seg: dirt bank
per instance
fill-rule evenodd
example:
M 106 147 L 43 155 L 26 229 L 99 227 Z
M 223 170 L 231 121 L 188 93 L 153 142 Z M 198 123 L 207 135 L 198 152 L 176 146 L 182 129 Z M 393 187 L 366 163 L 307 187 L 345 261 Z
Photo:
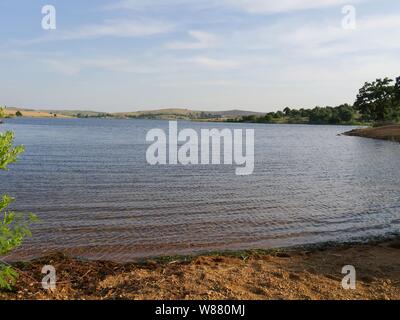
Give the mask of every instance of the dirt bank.
M 214 300 L 223 299 L 400 299 L 400 239 L 377 243 L 348 245 L 307 250 L 303 249 L 265 252 L 261 251 L 244 252 L 224 255 L 212 255 L 189 258 L 167 258 L 131 264 L 120 264 L 109 262 L 82 261 L 68 258 L 60 254 L 27 263 L 18 263 L 14 266 L 22 272 L 14 292 L 0 293 L 0 299 L 210 299 Z M 56 291 L 52 293 L 44 291 L 38 282 L 42 280 L 41 268 L 48 264 L 53 265 L 57 271 L 58 282 Z M 357 271 L 357 290 L 344 290 L 341 286 L 342 276 L 341 272 L 344 265 L 353 265 Z
M 344 133 L 344 135 L 351 136 L 356 136 L 370 138 L 386 140 L 400 142 L 400 125 L 389 125 L 391 126 L 386 126 L 374 128 L 357 129 Z

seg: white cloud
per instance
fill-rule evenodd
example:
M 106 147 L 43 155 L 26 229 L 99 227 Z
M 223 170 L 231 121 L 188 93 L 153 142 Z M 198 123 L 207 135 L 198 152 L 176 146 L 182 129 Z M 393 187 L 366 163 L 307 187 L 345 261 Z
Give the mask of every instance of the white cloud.
M 318 55 L 325 55 L 329 54 L 334 55 L 358 52 L 362 56 L 364 52 L 381 52 L 400 48 L 400 43 L 396 39 L 400 39 L 400 15 L 374 15 L 358 18 L 357 27 L 355 30 L 346 30 L 333 23 L 329 24 L 312 24 L 293 29 L 289 32 L 282 29 L 282 40 L 288 45 L 303 49 L 311 54 Z
M 169 49 L 182 50 L 203 49 L 210 48 L 215 46 L 217 42 L 217 38 L 215 35 L 208 33 L 200 31 L 190 31 L 188 32 L 191 37 L 195 39 L 195 41 L 187 42 L 183 42 L 177 41 L 169 43 L 165 46 Z
M 186 6 L 193 9 L 200 8 L 202 9 L 207 8 L 226 7 L 244 11 L 255 14 L 270 14 L 279 13 L 302 10 L 306 10 L 322 8 L 349 4 L 349 0 L 171 0 L 167 1 L 163 0 L 123 0 L 110 4 L 105 7 L 107 9 L 118 9 L 145 10 L 154 7 L 160 8 L 170 6 Z M 358 3 L 368 0 L 352 0 L 352 4 Z
M 65 33 L 62 37 L 64 39 L 83 39 L 105 37 L 118 37 L 125 38 L 132 37 L 141 37 L 164 33 L 171 31 L 173 28 L 172 24 L 155 21 L 119 20 L 108 20 L 101 24 L 84 26 L 75 31 Z
M 220 3 L 225 0 L 162 0 L 119 0 L 121 1 L 116 1 L 105 6 L 104 5 L 104 9 L 109 10 L 116 10 L 120 9 L 127 10 L 138 10 L 136 11 L 144 10 L 155 7 L 160 8 L 166 8 L 174 6 L 187 6 L 195 10 L 205 8 L 214 7 Z
M 171 23 L 149 20 L 142 20 L 105 20 L 103 23 L 90 25 L 84 25 L 74 30 L 66 31 L 57 31 L 53 32 L 49 35 L 44 36 L 29 40 L 17 41 L 15 42 L 18 44 L 26 45 L 51 41 L 74 40 L 94 39 L 106 37 L 125 38 L 134 38 L 151 36 L 170 32 L 174 30 L 175 26 Z
M 245 10 L 245 11 L 256 14 L 259 13 L 269 14 L 287 12 L 301 10 L 305 10 L 336 6 L 348 4 L 350 0 L 224 0 L 225 3 L 233 7 Z M 357 3 L 365 0 L 353 0 L 352 3 Z
M 79 74 L 81 70 L 81 66 L 74 64 L 68 63 L 64 61 L 61 61 L 53 59 L 46 59 L 41 61 L 43 62 L 59 73 L 70 76 L 75 76 Z
M 79 75 L 83 70 L 92 69 L 104 70 L 114 72 L 134 73 L 141 74 L 151 73 L 157 70 L 156 69 L 142 63 L 137 63 L 129 59 L 112 56 L 114 57 L 96 57 L 92 58 L 70 59 L 53 58 L 43 59 L 41 61 L 51 68 L 51 69 L 64 75 L 73 76 Z
M 309 59 L 332 59 L 326 63 L 332 62 L 336 59 L 344 58 L 349 54 L 358 54 L 360 58 L 367 54 L 380 54 L 400 49 L 400 42 L 396 39 L 400 39 L 400 13 L 390 15 L 372 15 L 366 16 L 358 15 L 356 30 L 346 30 L 342 28 L 340 16 L 336 19 L 327 19 L 315 21 L 309 20 L 286 18 L 268 26 L 260 26 L 249 29 L 238 30 L 229 35 L 224 35 L 224 44 L 229 45 L 228 49 L 236 55 L 240 53 L 245 56 L 249 56 L 255 53 L 280 63 L 286 59 L 294 59 L 300 62 Z M 255 61 L 252 56 L 248 61 Z
M 213 69 L 231 69 L 235 68 L 239 66 L 239 62 L 235 60 L 227 59 L 216 59 L 204 56 L 199 56 L 191 59 L 191 61 L 200 66 L 201 66 Z

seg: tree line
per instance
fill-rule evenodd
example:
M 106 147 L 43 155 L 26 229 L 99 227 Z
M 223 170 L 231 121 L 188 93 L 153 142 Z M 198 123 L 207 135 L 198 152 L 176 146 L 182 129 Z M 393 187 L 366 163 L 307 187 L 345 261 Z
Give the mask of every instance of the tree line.
M 269 123 L 287 123 L 310 124 L 351 124 L 355 125 L 362 124 L 379 124 L 396 123 L 400 122 L 400 76 L 395 80 L 387 78 L 381 79 L 371 82 L 366 82 L 360 90 L 353 105 L 344 104 L 334 107 L 329 106 L 325 107 L 316 107 L 312 109 L 292 109 L 288 107 L 282 111 L 270 112 L 262 116 L 245 116 L 227 121 L 234 122 Z

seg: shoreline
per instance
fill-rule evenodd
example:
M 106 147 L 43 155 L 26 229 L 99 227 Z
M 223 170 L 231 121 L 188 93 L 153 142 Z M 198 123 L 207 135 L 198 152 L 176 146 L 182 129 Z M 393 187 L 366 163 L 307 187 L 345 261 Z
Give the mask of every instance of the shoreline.
M 400 142 L 400 125 L 387 125 L 389 126 L 385 126 L 373 128 L 368 128 L 356 129 L 343 133 L 343 135 L 349 136 L 353 136 L 367 138 L 396 142 Z
M 242 299 L 256 300 L 283 299 L 318 300 L 335 299 L 400 299 L 400 236 L 396 235 L 383 239 L 377 238 L 357 243 L 329 243 L 301 246 L 282 249 L 217 252 L 191 256 L 169 256 L 145 259 L 130 263 L 120 263 L 108 261 L 99 261 L 81 260 L 58 253 L 28 262 L 18 262 L 12 264 L 21 274 L 13 292 L 0 292 L 0 299 L 70 299 L 74 300 L 87 299 L 125 299 L 143 300 L 156 299 L 176 300 L 209 299 L 213 300 Z M 57 291 L 52 292 L 43 291 L 40 285 L 42 277 L 41 268 L 50 264 L 56 268 L 58 281 Z M 340 286 L 344 276 L 341 272 L 344 265 L 354 265 L 357 272 L 357 290 L 345 290 Z
M 265 123 L 255 122 L 246 122 L 230 121 L 226 119 L 193 119 L 169 118 L 171 119 L 163 118 L 140 118 L 118 117 L 84 117 L 62 116 L 53 117 L 45 116 L 24 116 L 19 117 L 13 116 L 12 117 L 4 118 L 4 120 L 13 119 L 36 119 L 57 120 L 64 119 L 71 120 L 75 119 L 80 120 L 107 120 L 130 121 L 138 120 L 157 121 L 180 121 L 198 123 L 205 123 L 228 124 L 244 124 L 267 125 L 274 125 L 313 126 L 328 126 L 335 127 L 333 126 L 344 127 L 354 127 L 367 126 L 367 124 L 359 123 L 343 123 L 339 124 L 321 123 L 290 122 Z

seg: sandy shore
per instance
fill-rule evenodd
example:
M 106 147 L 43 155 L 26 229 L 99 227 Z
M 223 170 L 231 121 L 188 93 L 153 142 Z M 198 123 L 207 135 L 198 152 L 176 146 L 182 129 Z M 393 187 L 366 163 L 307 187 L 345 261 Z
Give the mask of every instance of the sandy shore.
M 59 254 L 27 263 L 18 263 L 14 265 L 22 272 L 14 292 L 0 292 L 0 299 L 175 299 L 209 299 L 213 300 L 236 299 L 392 299 L 400 299 L 400 239 L 372 243 L 310 248 L 267 251 L 254 251 L 210 255 L 195 257 L 166 258 L 146 261 L 141 263 L 121 264 L 109 262 L 83 261 L 69 258 Z M 53 265 L 57 271 L 58 282 L 56 291 L 51 292 L 44 291 L 39 283 L 42 279 L 41 268 L 48 264 Z M 344 290 L 341 285 L 343 276 L 341 272 L 344 265 L 353 265 L 357 271 L 357 290 Z
M 370 138 L 385 140 L 394 141 L 400 142 L 400 125 L 389 125 L 391 126 L 386 126 L 374 128 L 357 129 L 344 133 L 344 135 L 352 136 L 356 136 Z

